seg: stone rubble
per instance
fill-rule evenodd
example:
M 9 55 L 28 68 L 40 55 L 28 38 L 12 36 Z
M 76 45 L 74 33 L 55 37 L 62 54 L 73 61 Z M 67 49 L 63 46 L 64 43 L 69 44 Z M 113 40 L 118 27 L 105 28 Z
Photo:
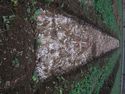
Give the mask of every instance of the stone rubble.
M 37 57 L 37 63 L 35 72 L 36 72 L 41 80 L 45 80 L 45 79 L 54 75 L 62 74 L 67 72 L 76 67 L 87 63 L 87 60 L 91 60 L 93 57 L 97 57 L 109 51 L 118 47 L 119 47 L 119 40 L 116 39 L 103 33 L 99 30 L 95 28 L 89 24 L 85 23 L 86 22 L 80 23 L 72 18 L 67 17 L 59 14 L 54 14 L 48 11 L 46 11 L 44 16 L 38 16 L 38 20 L 37 29 L 39 32 L 38 39 L 37 39 L 39 43 L 40 43 L 36 53 Z

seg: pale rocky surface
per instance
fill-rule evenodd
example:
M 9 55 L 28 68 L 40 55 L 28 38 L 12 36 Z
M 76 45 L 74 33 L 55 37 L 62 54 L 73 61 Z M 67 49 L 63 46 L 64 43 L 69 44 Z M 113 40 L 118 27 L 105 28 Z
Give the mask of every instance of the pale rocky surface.
M 84 20 L 82 24 L 72 18 L 67 17 L 59 14 L 54 14 L 50 12 L 46 11 L 43 12 L 45 13 L 40 16 L 38 16 L 38 23 L 37 28 L 39 32 L 38 38 L 37 41 L 39 45 L 36 55 L 37 55 L 37 63 L 35 72 L 37 73 L 41 80 L 45 80 L 47 78 L 51 76 L 65 73 L 76 67 L 87 63 L 87 61 L 92 59 L 93 57 L 97 57 L 109 51 L 118 47 L 119 47 L 119 41 L 116 39 L 103 33 L 99 30 L 84 22 Z

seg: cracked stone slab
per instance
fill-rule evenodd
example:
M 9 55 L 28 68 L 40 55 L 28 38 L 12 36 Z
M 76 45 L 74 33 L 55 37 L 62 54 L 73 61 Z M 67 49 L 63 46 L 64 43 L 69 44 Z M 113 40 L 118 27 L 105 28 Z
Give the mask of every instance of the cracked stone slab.
M 44 15 L 42 15 L 38 16 L 37 21 L 38 19 L 37 28 L 37 29 L 39 33 L 37 41 L 39 47 L 38 47 L 36 55 L 37 55 L 37 63 L 35 72 L 36 72 L 41 80 L 44 80 L 51 76 L 65 73 L 76 67 L 87 63 L 87 60 L 89 60 L 93 58 L 94 57 L 98 57 L 103 54 L 112 50 L 118 47 L 119 47 L 119 40 L 116 39 L 104 33 L 103 33 L 98 29 L 97 29 L 89 24 L 88 24 L 83 21 L 80 23 L 72 18 L 67 17 L 59 14 L 54 14 L 48 11 L 44 11 Z

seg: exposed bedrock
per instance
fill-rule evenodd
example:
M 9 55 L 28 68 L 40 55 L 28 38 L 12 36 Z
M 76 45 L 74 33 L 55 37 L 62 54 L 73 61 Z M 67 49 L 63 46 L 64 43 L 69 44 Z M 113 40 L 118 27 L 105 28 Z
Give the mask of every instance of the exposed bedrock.
M 80 23 L 72 18 L 67 17 L 59 14 L 54 14 L 50 12 L 45 12 L 44 15 L 38 16 L 38 25 L 37 30 L 38 28 L 39 33 L 37 41 L 38 46 L 36 56 L 37 54 L 37 63 L 35 72 L 37 73 L 41 80 L 45 80 L 47 78 L 51 76 L 65 73 L 76 67 L 87 63 L 87 61 L 92 59 L 94 57 L 98 57 L 103 54 L 112 50 L 118 47 L 119 47 L 119 40 L 116 39 L 106 34 L 105 34 L 96 28 L 88 24 L 83 21 Z

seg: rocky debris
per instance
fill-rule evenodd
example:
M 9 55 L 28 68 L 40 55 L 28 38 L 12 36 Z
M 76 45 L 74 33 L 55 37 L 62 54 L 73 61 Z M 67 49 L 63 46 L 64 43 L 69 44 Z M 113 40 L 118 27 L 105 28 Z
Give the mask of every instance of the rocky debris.
M 83 21 L 81 23 L 76 20 L 73 19 L 59 14 L 54 14 L 48 11 L 44 11 L 44 16 L 42 15 L 41 14 L 38 18 L 38 23 L 37 28 L 39 32 L 38 39 L 37 38 L 38 47 L 36 55 L 37 55 L 37 63 L 35 72 L 36 72 L 41 80 L 45 80 L 47 78 L 51 76 L 65 73 L 76 67 L 80 65 L 86 64 L 89 59 L 90 61 L 93 57 L 97 57 L 109 51 L 118 47 L 119 47 L 119 41 L 116 39 L 103 33 L 99 30 L 89 24 L 88 24 Z

